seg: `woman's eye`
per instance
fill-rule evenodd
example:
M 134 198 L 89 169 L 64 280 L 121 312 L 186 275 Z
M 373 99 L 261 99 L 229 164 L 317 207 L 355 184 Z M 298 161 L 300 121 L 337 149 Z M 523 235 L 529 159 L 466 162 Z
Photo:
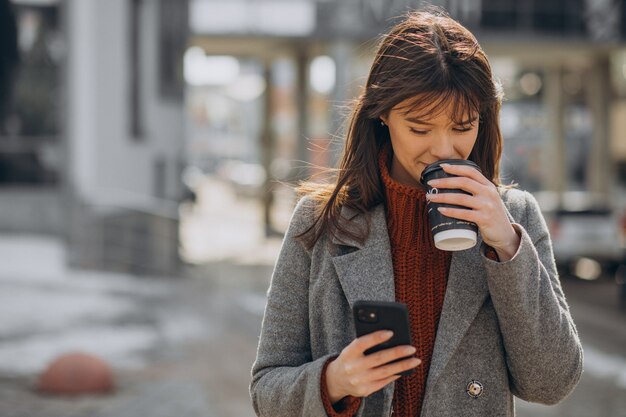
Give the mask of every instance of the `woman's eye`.
M 473 128 L 470 126 L 466 127 L 459 127 L 452 129 L 458 132 L 467 132 L 471 130 Z
M 426 130 L 420 130 L 412 128 L 410 128 L 410 131 L 415 134 L 420 135 L 424 135 L 428 133 L 428 131 Z

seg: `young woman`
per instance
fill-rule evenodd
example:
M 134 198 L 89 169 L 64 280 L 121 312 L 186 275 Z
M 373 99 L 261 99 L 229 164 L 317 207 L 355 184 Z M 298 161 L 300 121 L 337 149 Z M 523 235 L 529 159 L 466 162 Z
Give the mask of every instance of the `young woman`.
M 313 185 L 297 205 L 273 273 L 250 390 L 256 414 L 268 417 L 327 416 L 514 416 L 514 396 L 534 402 L 553 405 L 567 396 L 577 384 L 582 370 L 582 348 L 557 276 L 549 235 L 536 201 L 529 193 L 500 186 L 499 163 L 503 144 L 498 122 L 502 94 L 483 51 L 470 31 L 441 12 L 413 12 L 382 38 L 364 91 L 354 106 L 336 182 L 331 186 Z M 408 305 L 414 346 L 401 346 L 365 356 L 364 351 L 392 337 L 382 330 L 356 339 L 351 309 L 356 300 L 400 301 Z M 441 251 L 434 246 L 426 214 L 427 200 L 463 206 L 442 211 L 444 215 L 477 223 L 479 242 L 474 248 L 456 252 Z M 476 163 L 482 172 L 467 166 L 449 165 L 443 169 L 454 176 L 429 185 L 464 190 L 467 194 L 427 194 L 419 179 L 425 166 L 441 159 L 467 159 Z M 396 374 L 411 369 L 416 372 L 402 378 Z

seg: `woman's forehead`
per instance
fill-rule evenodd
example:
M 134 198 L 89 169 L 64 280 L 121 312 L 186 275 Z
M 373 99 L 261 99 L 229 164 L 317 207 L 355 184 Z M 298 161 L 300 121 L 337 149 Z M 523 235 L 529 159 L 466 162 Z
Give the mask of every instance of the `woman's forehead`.
M 401 116 L 405 118 L 424 120 L 431 120 L 440 117 L 445 117 L 452 120 L 459 121 L 464 121 L 473 119 L 478 115 L 478 111 L 475 107 L 474 103 L 470 99 L 459 94 L 442 94 L 438 95 L 432 94 L 422 94 L 404 100 L 392 108 L 392 112 L 396 112 Z

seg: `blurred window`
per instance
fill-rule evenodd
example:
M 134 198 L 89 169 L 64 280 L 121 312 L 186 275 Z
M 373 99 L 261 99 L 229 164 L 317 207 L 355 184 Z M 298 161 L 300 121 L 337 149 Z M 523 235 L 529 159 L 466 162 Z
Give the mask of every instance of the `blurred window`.
M 184 98 L 185 83 L 183 73 L 183 56 L 187 43 L 188 13 L 189 13 L 186 0 L 159 0 L 159 65 L 160 93 L 163 98 L 182 102 Z M 185 27 L 185 31 L 180 29 Z
M 188 116 L 187 128 L 188 159 L 192 165 L 199 167 L 206 173 L 215 173 L 223 163 L 230 161 L 239 161 L 247 163 L 260 163 L 261 152 L 258 138 L 261 134 L 264 101 L 263 96 L 266 90 L 266 85 L 262 60 L 224 55 L 207 55 L 200 46 L 190 46 L 184 54 L 184 78 L 187 83 L 185 99 Z
M 15 1 L 12 6 L 16 17 L 20 58 L 13 89 L 13 96 L 7 109 L 4 122 L 0 134 L 0 184 L 5 186 L 25 184 L 37 185 L 57 183 L 62 162 L 62 156 L 59 135 L 60 106 L 61 98 L 60 67 L 64 52 L 64 44 L 59 28 L 59 8 L 56 1 L 35 2 Z
M 512 31 L 519 31 L 549 33 L 565 35 L 570 35 L 574 34 L 582 36 L 586 34 L 586 0 L 531 0 L 527 1 L 511 0 L 483 0 L 481 26 L 486 29 L 504 29 Z
M 193 32 L 201 34 L 258 34 L 274 36 L 308 36 L 315 30 L 316 22 L 316 3 L 311 1 L 267 0 L 261 1 L 239 0 L 192 0 L 190 4 L 190 27 Z
M 129 14 L 130 18 L 128 19 L 130 39 L 130 84 L 129 88 L 130 98 L 130 124 L 131 138 L 135 140 L 141 140 L 144 134 L 141 100 L 141 59 L 140 55 L 141 33 L 141 5 L 144 0 L 130 0 L 129 5 Z
M 321 94 L 330 94 L 334 89 L 336 81 L 336 65 L 334 60 L 328 56 L 318 56 L 312 60 L 310 67 L 310 84 L 314 91 Z

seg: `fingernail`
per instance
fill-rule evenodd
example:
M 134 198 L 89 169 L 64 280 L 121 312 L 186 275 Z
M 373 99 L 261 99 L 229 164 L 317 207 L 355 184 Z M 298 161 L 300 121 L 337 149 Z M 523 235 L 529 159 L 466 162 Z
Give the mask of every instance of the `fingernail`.
M 383 338 L 389 338 L 393 336 L 393 331 L 385 331 L 382 335 Z
M 406 353 L 408 354 L 412 354 L 416 352 L 416 348 L 414 347 L 410 347 L 406 349 Z

